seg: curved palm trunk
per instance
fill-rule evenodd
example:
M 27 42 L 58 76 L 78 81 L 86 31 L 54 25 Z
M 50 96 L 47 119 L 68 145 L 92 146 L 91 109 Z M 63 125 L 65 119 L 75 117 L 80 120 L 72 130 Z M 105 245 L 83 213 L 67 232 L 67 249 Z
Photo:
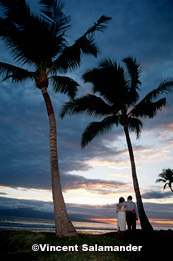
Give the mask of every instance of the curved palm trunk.
M 133 150 L 129 134 L 128 127 L 129 126 L 124 126 L 124 130 L 128 147 L 129 154 L 130 158 L 132 174 L 133 183 L 134 187 L 134 192 L 135 190 L 137 204 L 139 215 L 141 225 L 142 229 L 146 231 L 150 231 L 153 230 L 153 229 L 147 217 L 144 209 L 140 192 L 137 176 L 136 171 L 136 169 L 134 157 Z
M 53 196 L 54 212 L 55 218 L 56 234 L 58 237 L 69 236 L 77 236 L 77 233 L 74 228 L 69 218 L 62 193 L 60 179 L 58 163 L 57 145 L 56 122 L 53 107 L 46 87 L 42 87 L 44 88 L 41 88 L 42 94 L 44 98 L 47 110 L 49 120 L 50 128 L 50 162 L 51 172 L 52 192 Z
M 169 185 L 169 186 L 172 192 L 173 192 L 172 183 L 170 180 Z

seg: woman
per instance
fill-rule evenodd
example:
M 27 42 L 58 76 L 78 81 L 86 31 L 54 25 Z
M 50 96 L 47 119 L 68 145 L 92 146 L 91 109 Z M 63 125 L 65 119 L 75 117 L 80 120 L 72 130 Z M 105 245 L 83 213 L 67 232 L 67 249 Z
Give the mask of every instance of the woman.
M 117 226 L 118 230 L 118 238 L 122 238 L 123 236 L 123 234 L 126 229 L 126 210 L 125 199 L 122 197 L 120 197 L 119 202 L 116 206 L 116 211 L 118 214 Z

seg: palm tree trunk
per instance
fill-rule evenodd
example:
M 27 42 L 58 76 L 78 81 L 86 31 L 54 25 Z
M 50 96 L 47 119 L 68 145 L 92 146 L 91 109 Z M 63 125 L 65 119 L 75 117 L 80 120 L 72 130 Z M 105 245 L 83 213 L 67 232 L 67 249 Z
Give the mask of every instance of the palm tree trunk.
M 47 110 L 49 120 L 50 128 L 50 160 L 51 174 L 52 190 L 54 209 L 55 220 L 56 234 L 58 237 L 69 236 L 77 236 L 77 233 L 72 224 L 72 223 L 69 218 L 62 193 L 60 179 L 58 162 L 57 145 L 57 144 L 56 122 L 53 107 L 46 87 L 42 87 L 41 89 L 45 102 Z
M 133 150 L 129 134 L 128 127 L 129 126 L 124 126 L 124 130 L 128 147 L 129 154 L 130 158 L 132 174 L 133 183 L 134 187 L 134 192 L 135 190 L 137 204 L 139 215 L 141 225 L 142 229 L 142 230 L 147 231 L 152 231 L 153 229 L 147 217 L 144 209 L 140 192 L 140 190 L 137 177 L 136 170 L 135 162 L 134 157 Z

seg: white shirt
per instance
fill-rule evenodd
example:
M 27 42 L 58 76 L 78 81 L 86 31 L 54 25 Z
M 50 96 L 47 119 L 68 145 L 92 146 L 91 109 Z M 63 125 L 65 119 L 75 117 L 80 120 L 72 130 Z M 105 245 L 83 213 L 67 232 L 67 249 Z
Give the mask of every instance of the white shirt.
M 126 201 L 125 203 L 127 211 L 133 211 L 133 209 L 136 214 L 136 218 L 138 218 L 138 213 L 137 208 L 135 203 L 130 200 Z

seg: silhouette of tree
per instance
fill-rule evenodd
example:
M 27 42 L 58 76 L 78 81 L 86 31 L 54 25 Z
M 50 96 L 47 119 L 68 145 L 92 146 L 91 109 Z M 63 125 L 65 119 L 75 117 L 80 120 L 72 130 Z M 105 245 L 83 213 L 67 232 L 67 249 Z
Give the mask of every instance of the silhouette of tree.
M 117 126 L 121 125 L 123 127 L 127 142 L 131 165 L 133 182 L 137 203 L 141 225 L 142 229 L 148 230 L 152 230 L 152 227 L 145 213 L 140 192 L 137 176 L 133 150 L 129 134 L 129 130 L 137 132 L 136 133 L 138 139 L 141 131 L 142 125 L 140 118 L 153 118 L 162 107 L 166 105 L 166 98 L 160 99 L 154 102 L 153 100 L 157 98 L 161 93 L 170 91 L 173 84 L 171 81 L 163 81 L 158 88 L 153 90 L 149 93 L 139 102 L 139 92 L 141 83 L 139 79 L 141 71 L 140 65 L 135 61 L 137 60 L 129 57 L 122 60 L 126 67 L 126 70 L 121 66 L 109 59 L 104 60 L 98 67 L 86 72 L 83 76 L 84 82 L 89 82 L 93 84 L 93 94 L 89 94 L 66 103 L 63 107 L 60 115 L 62 119 L 66 114 L 73 115 L 71 114 L 84 113 L 103 118 L 101 121 L 90 123 L 83 132 L 81 144 L 82 148 L 83 148 L 95 137 L 110 130 L 113 126 Z M 97 92 L 99 96 L 94 95 Z
M 173 192 L 172 184 L 173 182 L 173 169 L 172 171 L 169 167 L 168 169 L 164 169 L 161 171 L 163 172 L 158 175 L 160 178 L 156 180 L 156 183 L 161 182 L 165 183 L 164 187 L 162 188 L 165 189 L 167 185 L 171 190 Z
M 105 23 L 109 21 L 111 18 L 103 16 L 90 28 L 70 46 L 68 44 L 66 40 L 65 34 L 70 25 L 70 17 L 65 15 L 62 10 L 64 6 L 61 1 L 53 0 L 43 0 L 39 1 L 41 12 L 37 14 L 31 12 L 30 7 L 25 0 L 0 0 L 0 4 L 4 11 L 3 15 L 0 19 L 0 36 L 4 44 L 11 52 L 12 57 L 14 61 L 21 65 L 20 67 L 5 63 L 0 62 L 0 72 L 5 80 L 11 78 L 13 82 L 22 82 L 29 79 L 35 81 L 36 87 L 41 90 L 46 106 L 49 120 L 50 134 L 50 161 L 52 188 L 54 207 L 56 231 L 56 235 L 60 237 L 65 236 L 75 236 L 77 234 L 68 216 L 62 193 L 59 173 L 57 147 L 56 122 L 53 108 L 51 100 L 47 90 L 50 81 L 52 84 L 55 92 L 67 94 L 72 100 L 76 94 L 79 84 L 72 79 L 66 76 L 61 76 L 57 73 L 65 73 L 68 71 L 80 66 L 81 58 L 83 54 L 97 56 L 98 50 L 94 41 L 94 31 L 103 31 L 106 27 Z M 32 68 L 32 72 L 26 68 Z

